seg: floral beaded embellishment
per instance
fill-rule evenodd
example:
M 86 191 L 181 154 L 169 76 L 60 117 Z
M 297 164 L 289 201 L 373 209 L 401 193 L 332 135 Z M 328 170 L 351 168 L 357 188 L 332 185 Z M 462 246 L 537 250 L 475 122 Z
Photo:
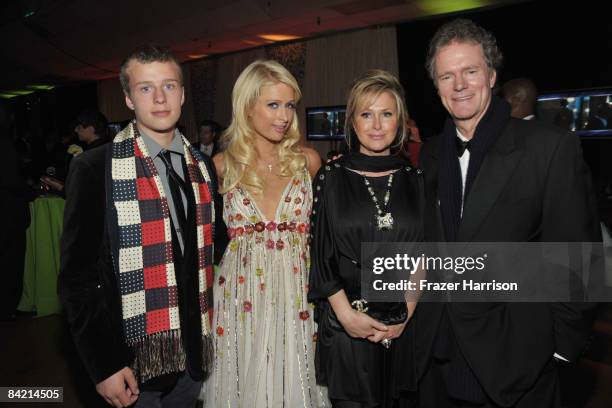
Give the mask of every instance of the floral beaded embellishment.
M 247 300 L 243 302 L 243 308 L 244 312 L 248 312 L 247 313 L 252 311 L 252 303 L 249 301 Z
M 299 318 L 304 321 L 309 319 L 310 315 L 310 314 L 308 310 L 304 310 L 299 312 Z
M 276 242 L 276 249 L 278 250 L 282 250 L 284 247 L 284 242 L 280 239 L 279 238 Z

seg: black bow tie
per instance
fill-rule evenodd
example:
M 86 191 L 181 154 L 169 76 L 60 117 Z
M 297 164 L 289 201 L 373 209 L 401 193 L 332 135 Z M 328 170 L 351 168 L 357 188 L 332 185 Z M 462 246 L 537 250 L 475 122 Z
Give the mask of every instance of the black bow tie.
M 470 148 L 470 140 L 466 141 L 464 141 L 458 137 L 455 138 L 456 143 L 457 153 L 458 157 L 462 157 L 466 149 L 469 150 Z

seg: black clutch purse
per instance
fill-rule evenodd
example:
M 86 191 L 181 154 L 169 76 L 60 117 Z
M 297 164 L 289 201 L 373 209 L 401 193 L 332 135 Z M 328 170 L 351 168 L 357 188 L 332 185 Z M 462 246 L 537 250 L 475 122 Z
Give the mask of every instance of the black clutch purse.
M 360 312 L 365 313 L 376 320 L 386 325 L 394 325 L 403 323 L 407 320 L 408 314 L 406 304 L 402 302 L 386 303 L 369 303 L 363 299 L 349 300 L 352 308 Z M 328 303 L 326 312 L 327 316 L 326 315 L 327 322 L 331 328 L 344 331 L 342 324 L 338 320 L 336 315 L 331 306 Z

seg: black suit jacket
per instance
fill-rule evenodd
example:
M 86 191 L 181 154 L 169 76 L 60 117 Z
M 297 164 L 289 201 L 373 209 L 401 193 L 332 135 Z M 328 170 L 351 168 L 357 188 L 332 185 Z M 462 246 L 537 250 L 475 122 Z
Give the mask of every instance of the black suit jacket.
M 456 242 L 463 242 L 595 242 L 601 239 L 594 196 L 591 190 L 590 173 L 584 163 L 578 137 L 550 128 L 538 122 L 510 119 L 498 139 L 486 155 L 466 200 Z M 534 383 L 555 352 L 574 362 L 586 346 L 590 328 L 587 305 L 574 303 L 421 303 L 418 314 L 419 354 L 424 357 L 419 363 L 419 373 L 425 372 L 441 317 L 445 311 L 461 351 L 486 393 L 499 405 L 513 405 Z M 445 241 L 440 212 L 438 190 L 438 164 L 439 138 L 427 141 L 421 153 L 421 161 L 426 183 L 426 240 L 432 242 Z
M 64 213 L 64 226 L 61 244 L 61 267 L 58 279 L 58 291 L 64 307 L 78 352 L 94 383 L 98 383 L 126 366 L 130 366 L 133 360 L 132 352 L 125 343 L 123 335 L 121 301 L 117 279 L 111 256 L 113 251 L 106 220 L 110 215 L 106 205 L 107 200 L 105 186 L 107 150 L 111 145 L 107 144 L 85 152 L 72 160 L 66 184 L 66 201 Z M 218 237 L 226 234 L 222 218 L 222 203 L 217 191 L 214 167 L 206 156 L 204 160 L 213 182 L 212 191 L 215 202 L 215 247 Z M 187 271 L 197 268 L 197 258 L 188 256 L 188 248 L 196 248 L 195 243 L 187 240 L 195 240 L 195 215 L 191 210 L 188 216 L 188 225 L 192 226 L 193 234 L 186 233 L 185 257 L 179 257 Z M 177 281 L 185 280 L 177 275 Z M 183 326 L 185 316 L 180 317 Z M 215 253 L 222 250 L 215 248 Z

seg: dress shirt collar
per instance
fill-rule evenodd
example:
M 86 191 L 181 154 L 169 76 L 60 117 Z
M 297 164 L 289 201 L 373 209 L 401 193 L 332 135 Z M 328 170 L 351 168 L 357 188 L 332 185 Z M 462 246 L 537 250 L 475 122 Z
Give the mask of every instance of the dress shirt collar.
M 176 130 L 174 136 L 169 146 L 165 148 L 159 144 L 152 138 L 145 133 L 140 131 L 142 137 L 151 158 L 157 157 L 162 150 L 167 150 L 184 156 L 184 151 L 183 146 L 182 139 Z

